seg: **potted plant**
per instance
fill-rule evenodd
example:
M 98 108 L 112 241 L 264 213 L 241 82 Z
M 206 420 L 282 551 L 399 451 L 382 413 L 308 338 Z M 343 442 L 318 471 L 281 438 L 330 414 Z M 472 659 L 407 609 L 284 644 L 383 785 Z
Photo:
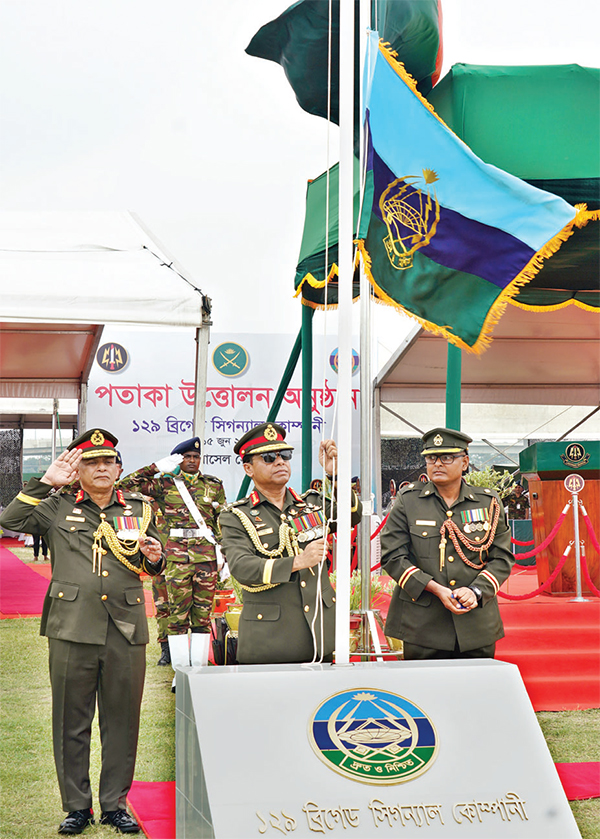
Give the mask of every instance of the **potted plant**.
M 350 580 L 350 652 L 355 653 L 360 646 L 362 633 L 362 623 L 361 610 L 362 604 L 361 581 L 361 575 L 360 571 L 356 570 L 352 573 Z M 394 583 L 390 578 L 372 574 L 370 582 L 371 606 L 372 606 L 378 594 L 389 592 L 390 584 Z M 336 573 L 335 571 L 330 574 L 330 579 L 333 587 L 336 588 Z M 373 609 L 374 613 L 379 610 Z

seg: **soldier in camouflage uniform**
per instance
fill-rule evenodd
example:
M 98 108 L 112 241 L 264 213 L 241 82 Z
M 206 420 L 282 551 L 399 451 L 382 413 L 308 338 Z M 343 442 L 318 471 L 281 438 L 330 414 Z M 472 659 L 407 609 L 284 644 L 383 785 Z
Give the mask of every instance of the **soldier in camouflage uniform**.
M 525 494 L 521 483 L 516 483 L 513 492 L 509 495 L 507 500 L 508 516 L 509 519 L 515 519 L 524 520 L 529 518 L 530 503 L 528 498 Z
M 145 467 L 130 475 L 121 482 L 122 487 L 136 490 L 154 499 L 160 507 L 166 540 L 164 544 L 167 560 L 165 575 L 170 613 L 168 628 L 171 656 L 175 647 L 181 652 L 184 648 L 175 638 L 185 638 L 186 646 L 188 628 L 194 634 L 210 634 L 210 618 L 218 574 L 217 559 L 217 543 L 220 537 L 218 514 L 226 499 L 222 483 L 218 478 L 200 473 L 200 440 L 196 437 L 178 444 L 171 452 L 171 456 Z M 179 489 L 188 494 L 201 517 L 200 521 L 195 519 Z M 183 651 L 181 663 L 173 658 L 173 664 L 190 664 Z

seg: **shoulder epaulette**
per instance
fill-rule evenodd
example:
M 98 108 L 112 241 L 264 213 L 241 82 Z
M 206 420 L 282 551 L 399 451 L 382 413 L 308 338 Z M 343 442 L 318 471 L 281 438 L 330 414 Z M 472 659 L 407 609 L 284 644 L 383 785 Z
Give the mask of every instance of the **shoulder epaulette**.
M 398 490 L 398 494 L 404 494 L 407 492 L 412 491 L 416 489 L 422 489 L 423 485 L 420 481 L 417 483 L 411 483 L 406 486 L 402 487 Z
M 220 513 L 231 511 L 232 508 L 244 505 L 248 501 L 248 497 L 237 500 L 236 501 L 227 503 L 221 510 Z
M 124 499 L 142 499 L 143 501 L 144 496 L 138 492 L 117 490 L 117 495 L 121 494 Z
M 211 475 L 203 473 L 203 477 L 208 480 L 218 484 L 218 485 L 222 485 L 222 480 L 216 476 Z
M 472 492 L 476 494 L 482 495 L 486 497 L 495 497 L 499 498 L 499 495 L 496 490 L 490 488 L 484 487 L 475 486 L 468 484 L 467 485 Z

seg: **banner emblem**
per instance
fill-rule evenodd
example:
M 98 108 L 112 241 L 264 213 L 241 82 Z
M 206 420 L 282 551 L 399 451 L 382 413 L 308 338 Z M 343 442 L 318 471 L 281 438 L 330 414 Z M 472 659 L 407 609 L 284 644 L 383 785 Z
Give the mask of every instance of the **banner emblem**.
M 241 375 L 247 369 L 249 362 L 249 355 L 246 349 L 239 344 L 232 342 L 226 342 L 221 344 L 214 350 L 212 358 L 213 364 L 215 368 L 220 374 L 229 378 L 235 377 Z
M 309 723 L 308 737 L 315 754 L 331 769 L 352 780 L 372 785 L 390 785 L 403 783 L 419 776 L 432 766 L 438 752 L 438 739 L 433 723 L 421 709 L 409 700 L 392 692 L 376 689 L 359 688 L 338 693 L 324 700 L 315 710 Z

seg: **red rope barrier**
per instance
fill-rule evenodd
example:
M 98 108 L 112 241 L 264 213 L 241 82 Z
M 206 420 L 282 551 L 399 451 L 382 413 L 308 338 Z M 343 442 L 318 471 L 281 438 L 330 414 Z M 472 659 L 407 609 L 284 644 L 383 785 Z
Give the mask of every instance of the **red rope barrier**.
M 512 595 L 499 591 L 497 596 L 507 599 L 516 601 L 533 598 L 549 587 L 554 581 L 562 569 L 565 563 L 572 546 L 569 543 L 559 563 L 552 573 L 544 583 L 536 589 L 529 593 L 522 595 Z
M 371 538 L 371 541 L 377 537 L 383 528 L 386 523 L 389 516 L 389 513 L 388 513 L 377 528 L 371 535 L 370 540 Z
M 585 552 L 585 543 L 582 542 L 581 547 L 582 551 L 581 556 L 581 565 L 583 572 L 584 577 L 588 586 L 590 590 L 595 596 L 600 597 L 600 592 L 593 583 L 590 576 Z
M 588 531 L 592 544 L 597 552 L 600 554 L 600 545 L 594 531 L 592 523 L 582 502 L 580 500 L 581 511 L 582 509 L 582 515 Z
M 520 541 L 515 539 L 511 537 L 511 543 L 520 546 L 526 546 L 533 545 L 535 544 L 535 540 L 527 541 Z
M 552 541 L 556 535 L 566 516 L 570 505 L 570 501 L 565 507 L 559 517 L 554 527 L 544 541 L 536 548 L 530 551 L 517 554 L 516 556 L 521 560 L 535 556 L 546 548 Z

